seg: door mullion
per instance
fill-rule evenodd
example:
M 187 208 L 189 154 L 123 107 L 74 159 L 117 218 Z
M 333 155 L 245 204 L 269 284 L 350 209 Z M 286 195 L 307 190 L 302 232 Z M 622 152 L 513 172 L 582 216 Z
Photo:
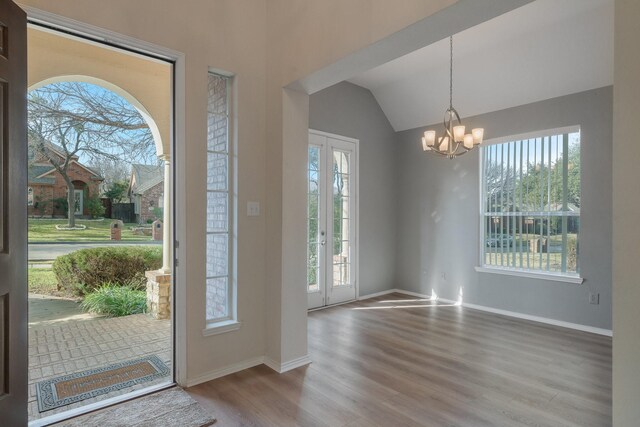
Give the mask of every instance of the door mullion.
M 325 213 L 324 217 L 324 221 L 326 233 L 326 242 L 324 250 L 325 260 L 325 264 L 324 269 L 325 273 L 324 286 L 325 290 L 324 299 L 324 304 L 328 306 L 331 302 L 331 295 L 333 288 L 333 248 L 334 231 L 333 228 L 333 168 L 333 147 L 325 137 L 325 163 L 326 167 L 325 172 L 325 187 L 324 200 L 322 201 L 323 207 Z

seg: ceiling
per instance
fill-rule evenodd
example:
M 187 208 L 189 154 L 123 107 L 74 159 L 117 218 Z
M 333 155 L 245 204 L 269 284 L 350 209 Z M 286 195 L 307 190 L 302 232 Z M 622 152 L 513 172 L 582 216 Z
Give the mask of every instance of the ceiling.
M 454 35 L 453 103 L 463 118 L 613 84 L 613 0 L 538 0 Z M 449 40 L 445 39 L 351 78 L 350 82 L 370 89 L 396 131 L 404 130 L 439 123 L 448 104 L 449 78 Z

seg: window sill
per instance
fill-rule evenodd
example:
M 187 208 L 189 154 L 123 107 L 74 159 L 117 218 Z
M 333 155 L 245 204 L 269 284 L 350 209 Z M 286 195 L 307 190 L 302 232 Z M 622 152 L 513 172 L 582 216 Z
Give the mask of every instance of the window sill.
M 476 272 L 498 274 L 537 279 L 579 284 L 583 283 L 584 278 L 574 275 L 561 274 L 542 272 L 538 272 L 492 267 L 482 267 L 476 266 L 475 268 Z
M 234 331 L 239 330 L 241 326 L 241 322 L 234 320 L 227 320 L 208 325 L 202 332 L 203 336 L 212 336 Z

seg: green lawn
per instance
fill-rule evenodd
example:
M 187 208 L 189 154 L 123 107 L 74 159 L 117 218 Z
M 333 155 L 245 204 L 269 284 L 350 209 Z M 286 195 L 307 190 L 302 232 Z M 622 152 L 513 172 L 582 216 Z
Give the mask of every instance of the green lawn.
M 76 299 L 78 298 L 71 294 L 57 288 L 57 281 L 51 268 L 28 268 L 28 291 L 31 293 Z
M 54 225 L 66 225 L 68 220 L 60 219 L 29 219 L 28 238 L 30 242 L 49 242 L 64 241 L 83 242 L 106 241 L 110 240 L 110 225 L 113 220 L 107 219 L 100 221 L 76 220 L 76 225 L 85 225 L 87 228 L 83 230 L 57 230 Z M 152 237 L 141 235 L 134 235 L 130 228 L 138 225 L 136 224 L 124 224 L 122 235 L 122 241 L 150 241 Z

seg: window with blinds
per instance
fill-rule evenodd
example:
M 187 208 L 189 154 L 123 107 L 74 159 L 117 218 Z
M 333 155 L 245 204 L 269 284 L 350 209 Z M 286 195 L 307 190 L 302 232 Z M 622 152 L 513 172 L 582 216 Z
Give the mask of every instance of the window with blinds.
M 481 177 L 481 226 L 482 266 L 489 267 L 572 275 L 579 274 L 580 187 L 580 134 L 577 128 L 571 131 L 545 132 L 539 136 L 484 146 L 482 150 Z

